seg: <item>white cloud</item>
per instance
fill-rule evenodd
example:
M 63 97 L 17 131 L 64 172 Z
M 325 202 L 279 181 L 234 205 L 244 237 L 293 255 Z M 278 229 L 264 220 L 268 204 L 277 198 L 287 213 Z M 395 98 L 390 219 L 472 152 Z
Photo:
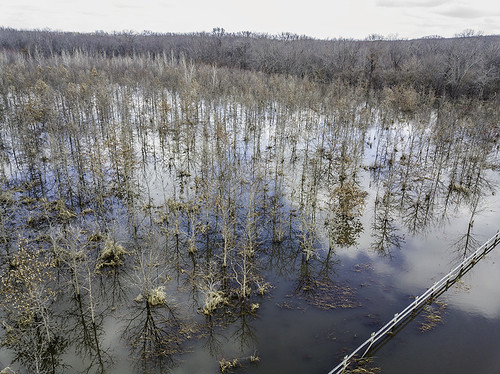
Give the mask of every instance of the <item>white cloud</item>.
M 408 8 L 409 7 L 436 7 L 450 2 L 450 0 L 424 0 L 420 1 L 416 0 L 403 1 L 393 0 L 378 0 L 376 3 L 377 6 L 386 7 Z

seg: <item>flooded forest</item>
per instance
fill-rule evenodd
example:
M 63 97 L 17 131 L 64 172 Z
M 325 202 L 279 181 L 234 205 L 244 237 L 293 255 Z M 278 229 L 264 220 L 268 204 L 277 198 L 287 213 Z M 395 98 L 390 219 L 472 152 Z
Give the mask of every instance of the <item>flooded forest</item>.
M 418 40 L 316 40 L 295 35 L 226 34 L 222 28 L 199 34 L 86 34 L 0 29 L 0 371 L 8 373 L 326 373 L 402 308 L 500 229 L 499 171 L 500 103 L 500 37 L 465 34 L 449 39 L 430 37 Z M 500 371 L 497 342 L 500 337 L 500 255 L 493 251 L 443 296 L 431 303 L 372 357 L 345 373 L 491 373 Z

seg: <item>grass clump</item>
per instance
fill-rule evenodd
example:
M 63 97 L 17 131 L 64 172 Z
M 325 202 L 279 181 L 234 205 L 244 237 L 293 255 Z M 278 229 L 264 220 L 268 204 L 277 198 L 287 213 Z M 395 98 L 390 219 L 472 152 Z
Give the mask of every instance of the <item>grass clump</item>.
M 67 221 L 77 216 L 76 215 L 76 214 L 68 209 L 66 206 L 65 202 L 62 200 L 56 200 L 53 204 L 53 210 L 57 211 L 58 212 L 58 216 L 61 220 L 66 221 Z
M 373 366 L 373 358 L 371 357 L 365 357 L 361 358 L 357 358 L 352 361 L 353 368 L 345 370 L 345 374 L 374 374 L 381 373 L 381 368 Z
M 228 303 L 226 297 L 225 299 L 224 293 L 223 291 L 213 290 L 209 290 L 206 294 L 206 298 L 204 307 L 202 309 L 202 313 L 205 315 L 212 315 L 215 311 L 219 305 Z
M 232 372 L 239 368 L 238 372 L 245 369 L 243 368 L 249 364 L 256 365 L 260 363 L 260 358 L 256 352 L 251 355 L 246 357 L 234 358 L 231 360 L 227 360 L 223 357 L 219 362 L 220 373 L 227 373 Z
M 103 249 L 99 256 L 98 261 L 96 268 L 98 270 L 104 267 L 113 267 L 118 266 L 123 264 L 122 258 L 129 253 L 123 248 L 123 246 L 110 239 L 106 239 L 104 245 Z
M 240 366 L 240 363 L 238 359 L 236 358 L 235 358 L 232 360 L 227 360 L 223 358 L 219 361 L 219 364 L 220 372 L 224 374 L 225 373 L 229 372 L 231 370 Z
M 163 286 L 159 286 L 151 291 L 148 296 L 148 301 L 149 305 L 153 306 L 164 305 L 166 304 L 166 296 L 165 287 Z

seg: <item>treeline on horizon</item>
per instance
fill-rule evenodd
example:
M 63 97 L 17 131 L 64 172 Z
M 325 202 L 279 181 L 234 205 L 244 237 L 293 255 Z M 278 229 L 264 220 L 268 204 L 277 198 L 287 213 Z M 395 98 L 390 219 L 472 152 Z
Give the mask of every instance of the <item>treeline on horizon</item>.
M 176 58 L 183 57 L 198 63 L 223 67 L 305 78 L 314 82 L 329 84 L 339 82 L 343 84 L 377 90 L 396 87 L 410 87 L 421 93 L 454 99 L 464 98 L 488 100 L 497 99 L 500 89 L 500 36 L 482 36 L 468 30 L 451 39 L 435 36 L 411 40 L 386 40 L 374 34 L 366 40 L 341 39 L 321 40 L 289 33 L 283 33 L 277 36 L 249 32 L 227 33 L 221 28 L 214 28 L 211 33 L 163 34 L 149 32 L 137 33 L 131 32 L 109 33 L 102 32 L 88 33 L 78 33 L 44 30 L 18 30 L 10 28 L 0 28 L 0 50 L 20 53 L 34 57 L 46 57 L 68 53 L 85 53 L 91 56 L 136 56 L 147 55 L 154 58 L 167 54 Z

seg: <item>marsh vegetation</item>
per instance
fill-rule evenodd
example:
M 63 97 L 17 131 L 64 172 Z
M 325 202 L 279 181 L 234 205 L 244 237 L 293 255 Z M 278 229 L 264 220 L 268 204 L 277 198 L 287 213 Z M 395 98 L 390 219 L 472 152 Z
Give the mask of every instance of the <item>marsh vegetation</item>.
M 45 51 L 34 48 L 20 51 L 4 48 L 0 53 L 0 276 L 3 361 L 20 372 L 41 373 L 184 372 L 202 370 L 228 372 L 267 372 L 281 357 L 264 346 L 262 336 L 285 314 L 297 325 L 321 315 L 324 321 L 364 309 L 367 289 L 376 294 L 381 281 L 373 263 L 389 263 L 411 249 L 409 244 L 458 224 L 461 235 L 450 239 L 444 249 L 457 259 L 466 255 L 479 241 L 474 232 L 476 217 L 496 192 L 500 113 L 498 99 L 489 91 L 499 75 L 485 76 L 482 87 L 467 74 L 483 70 L 467 70 L 454 87 L 446 83 L 441 91 L 401 81 L 390 84 L 374 66 L 363 73 L 365 80 L 325 79 L 292 71 L 256 71 L 161 51 L 108 55 L 92 49 Z M 341 354 L 339 344 L 352 344 L 340 329 L 329 326 L 328 336 L 317 338 L 330 348 L 330 356 L 316 357 L 315 369 L 330 369 Z M 441 306 L 438 314 L 429 310 L 428 323 L 441 322 Z M 369 253 L 351 262 L 346 253 L 358 254 Z M 380 324 L 380 316 L 369 316 L 362 319 Z M 485 40 L 491 54 L 498 43 Z M 396 71 L 401 60 L 393 56 Z

